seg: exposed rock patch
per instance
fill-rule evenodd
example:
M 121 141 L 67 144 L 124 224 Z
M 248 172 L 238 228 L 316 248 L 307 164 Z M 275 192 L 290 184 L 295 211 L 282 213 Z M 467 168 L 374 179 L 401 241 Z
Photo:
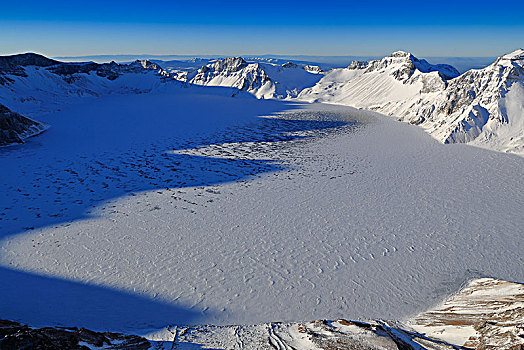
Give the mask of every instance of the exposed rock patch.
M 15 112 L 13 112 L 6 107 L 0 104 L 0 146 L 3 146 L 14 143 L 23 143 L 25 138 L 41 133 L 48 127 L 41 123 L 23 116 Z
M 96 332 L 81 328 L 61 328 L 55 327 L 33 328 L 16 322 L 4 320 L 0 320 L 0 350 L 7 350 L 31 349 L 48 350 L 61 350 L 65 349 L 76 350 L 87 350 L 94 347 L 98 348 L 113 349 L 132 349 L 141 350 L 150 349 L 151 345 L 146 339 L 138 336 L 107 332 L 103 333 Z

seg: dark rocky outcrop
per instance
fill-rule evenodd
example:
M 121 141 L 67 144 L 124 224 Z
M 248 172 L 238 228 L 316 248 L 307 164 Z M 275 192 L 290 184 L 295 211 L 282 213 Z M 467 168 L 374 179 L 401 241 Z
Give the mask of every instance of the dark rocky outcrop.
M 113 349 L 133 349 L 142 350 L 149 349 L 152 345 L 145 339 L 138 336 L 107 332 L 103 333 L 91 331 L 83 328 L 62 328 L 54 327 L 34 328 L 11 321 L 4 320 L 0 320 L 0 350 L 36 349 L 43 350 L 61 350 L 65 349 L 78 350 L 86 350 L 91 348 L 83 344 L 88 344 L 95 347 L 101 347 Z
M 23 67 L 28 66 L 47 67 L 55 65 L 60 63 L 60 62 L 35 53 L 25 53 L 21 54 L 6 56 L 0 56 L 0 73 L 21 76 L 27 76 Z
M 23 143 L 23 139 L 43 132 L 47 128 L 44 124 L 25 117 L 17 113 L 10 110 L 6 107 L 0 104 L 0 146 L 3 146 L 14 143 Z

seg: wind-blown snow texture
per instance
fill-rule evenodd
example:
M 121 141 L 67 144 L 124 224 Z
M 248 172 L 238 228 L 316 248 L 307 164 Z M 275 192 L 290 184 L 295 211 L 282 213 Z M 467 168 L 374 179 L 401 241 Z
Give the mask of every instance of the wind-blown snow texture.
M 54 127 L 21 147 L 2 151 L 0 166 L 10 171 L 1 180 L 2 233 L 1 252 L 1 310 L 3 317 L 36 324 L 73 324 L 99 329 L 123 330 L 160 327 L 169 324 L 238 324 L 345 317 L 401 319 L 429 307 L 474 275 L 491 275 L 513 280 L 524 280 L 521 233 L 524 189 L 518 175 L 524 171 L 523 158 L 460 145 L 440 145 L 416 127 L 341 107 L 287 105 L 281 102 L 197 94 L 176 88 L 172 92 L 104 97 L 40 117 Z M 291 109 L 283 118 L 254 118 Z
M 446 65 L 431 65 L 404 52 L 398 52 L 380 60 L 367 62 L 353 62 L 348 68 L 332 70 L 316 86 L 303 90 L 298 97 L 302 100 L 328 102 L 375 110 L 379 112 L 397 117 L 401 120 L 419 125 L 438 140 L 445 143 L 466 142 L 501 151 L 524 154 L 524 119 L 522 91 L 524 84 L 524 50 L 518 50 L 497 59 L 494 63 L 483 69 L 471 70 L 459 76 L 457 71 Z

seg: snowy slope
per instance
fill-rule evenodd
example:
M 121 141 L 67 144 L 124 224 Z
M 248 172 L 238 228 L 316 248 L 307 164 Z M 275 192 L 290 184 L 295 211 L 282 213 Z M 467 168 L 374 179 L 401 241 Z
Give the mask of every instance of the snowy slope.
M 299 96 L 301 100 L 328 102 L 375 110 L 379 112 L 397 117 L 401 120 L 419 125 L 440 141 L 445 143 L 468 142 L 496 150 L 524 154 L 524 50 L 517 50 L 499 58 L 491 65 L 483 69 L 471 70 L 459 76 L 457 71 L 449 65 L 432 65 L 405 52 L 397 52 L 380 60 L 365 62 L 354 61 L 348 68 L 332 70 L 315 86 L 301 92 Z
M 282 64 L 278 64 L 267 62 L 248 62 L 241 57 L 232 57 L 212 62 L 195 71 L 190 71 L 178 72 L 177 79 L 192 84 L 210 86 L 232 87 L 242 91 L 246 91 L 253 94 L 258 98 L 281 98 L 296 97 L 300 91 L 317 83 L 322 76 L 323 71 L 318 66 L 299 64 L 288 62 Z
M 43 56 L 29 53 L 17 55 L 0 57 L 0 102 L 12 110 L 33 116 L 37 116 L 59 110 L 63 105 L 74 102 L 83 97 L 97 97 L 110 94 L 146 93 L 158 89 L 167 82 L 177 83 L 167 72 L 157 65 L 148 61 L 138 61 L 128 64 L 118 64 L 114 62 L 102 64 L 92 63 L 65 63 L 49 59 Z

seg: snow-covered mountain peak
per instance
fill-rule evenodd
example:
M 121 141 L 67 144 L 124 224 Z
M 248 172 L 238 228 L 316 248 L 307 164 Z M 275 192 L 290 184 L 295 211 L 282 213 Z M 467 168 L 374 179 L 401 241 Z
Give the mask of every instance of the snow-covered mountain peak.
M 379 60 L 367 61 L 353 61 L 346 69 L 353 70 L 363 70 L 367 73 L 375 71 L 391 75 L 400 81 L 405 82 L 418 70 L 422 73 L 438 72 L 442 79 L 445 80 L 457 77 L 460 73 L 452 66 L 444 64 L 439 64 L 435 65 L 431 64 L 424 59 L 420 59 L 408 52 L 402 51 L 397 51 Z
M 241 57 L 231 57 L 214 61 L 206 65 L 195 71 L 183 72 L 176 75 L 176 79 L 190 84 L 212 86 L 230 87 L 253 94 L 258 98 L 285 98 L 296 97 L 300 91 L 306 87 L 312 86 L 321 78 L 320 74 L 324 72 L 317 66 L 306 66 L 292 62 L 288 62 L 281 64 L 276 63 L 255 61 L 256 62 L 248 61 Z
M 518 49 L 510 53 L 504 55 L 500 58 L 507 60 L 524 60 L 524 49 Z
M 524 88 L 524 50 L 520 49 L 498 58 L 494 63 L 483 69 L 473 69 L 461 75 L 451 65 L 434 65 L 405 52 L 396 52 L 379 60 L 366 62 L 354 61 L 345 69 L 336 69 L 327 74 L 316 86 L 302 91 L 299 96 L 302 100 L 328 102 L 375 110 L 382 113 L 394 116 L 403 121 L 419 125 L 440 141 L 446 143 L 469 142 L 507 152 L 524 153 Z
M 441 77 L 446 80 L 459 76 L 461 74 L 455 68 L 449 65 L 445 64 L 438 64 L 434 65 L 423 59 L 420 59 L 408 52 L 402 51 L 398 51 L 391 54 L 390 57 L 393 58 L 392 63 L 395 62 L 404 66 L 412 70 L 417 70 L 423 73 L 438 72 Z
M 61 62 L 36 54 L 23 54 L 8 56 L 0 56 L 0 103 L 17 112 L 37 118 L 41 115 L 59 109 L 64 105 L 84 96 L 98 96 L 110 94 L 145 93 L 162 87 L 166 82 L 177 82 L 171 75 L 156 64 L 149 61 L 137 61 L 127 64 L 121 64 L 114 62 L 100 64 L 92 62 Z
M 223 71 L 232 72 L 236 72 L 246 67 L 249 64 L 241 57 L 229 57 L 224 59 L 218 60 L 203 67 L 200 69 L 207 70 Z
M 408 52 L 400 50 L 395 52 L 394 52 L 389 56 L 392 57 L 408 57 L 408 58 L 412 57 L 412 54 Z
M 524 69 L 524 49 L 519 49 L 504 55 L 498 58 L 491 66 L 502 67 L 516 68 L 520 70 Z

